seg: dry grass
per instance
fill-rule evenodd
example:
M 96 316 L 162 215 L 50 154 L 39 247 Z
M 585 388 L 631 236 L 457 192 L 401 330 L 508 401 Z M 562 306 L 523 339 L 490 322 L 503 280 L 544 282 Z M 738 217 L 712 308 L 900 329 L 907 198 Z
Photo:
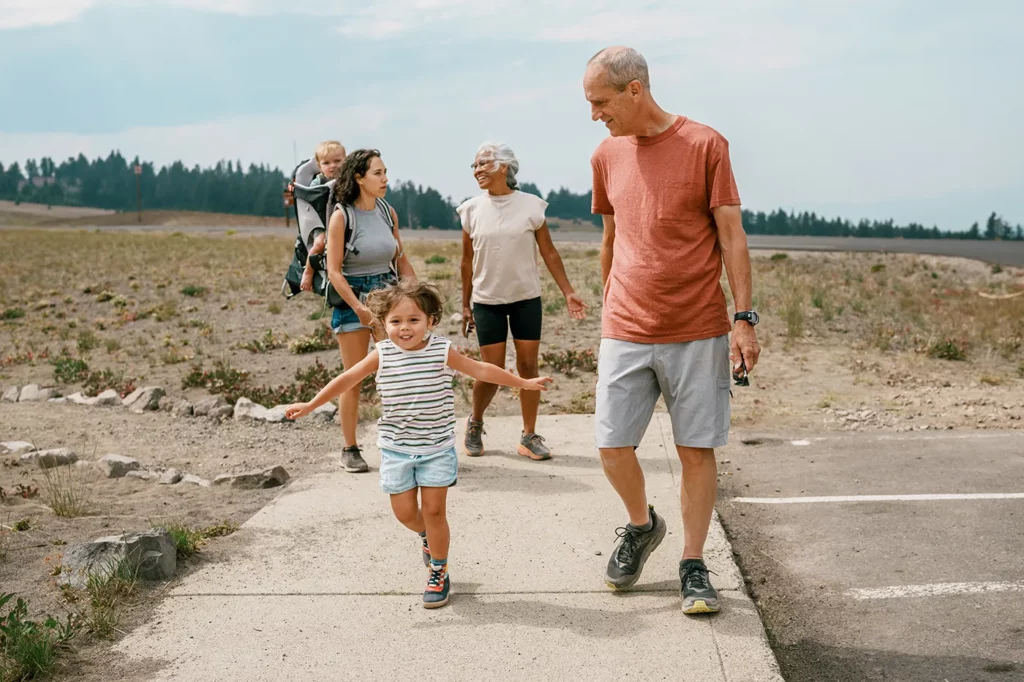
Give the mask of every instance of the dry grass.
M 141 380 L 173 390 L 196 364 L 211 368 L 223 360 L 270 386 L 291 382 L 295 372 L 318 360 L 332 367 L 339 352 L 321 317 L 323 300 L 306 294 L 287 302 L 279 296 L 281 278 L 290 257 L 292 233 L 283 229 L 280 236 L 229 237 L 189 234 L 149 234 L 48 230 L 0 231 L 0 253 L 19 253 L 0 269 L 0 311 L 13 311 L 0 320 L 0 379 L 25 383 L 52 377 L 51 357 L 86 361 L 91 375 L 121 389 Z M 764 346 L 776 352 L 795 354 L 805 344 L 953 360 L 1010 362 L 1012 368 L 1024 365 L 1024 297 L 997 300 L 980 297 L 978 291 L 1009 292 L 1020 287 L 1019 272 L 1009 267 L 994 275 L 988 266 L 970 261 L 901 255 L 754 252 L 754 304 L 763 320 L 758 332 Z M 541 268 L 546 311 L 543 351 L 562 354 L 568 348 L 596 352 L 600 337 L 601 283 L 597 250 L 591 245 L 558 244 L 571 282 L 591 306 L 591 318 L 579 324 L 570 321 L 552 278 Z M 445 296 L 445 318 L 439 331 L 472 350 L 476 341 L 463 339 L 447 317 L 461 310 L 458 240 L 409 240 L 405 248 L 420 276 L 437 284 Z M 568 410 L 573 396 L 592 389 L 593 368 L 582 368 L 573 376 L 561 376 L 548 398 Z M 976 368 L 972 376 L 998 373 L 986 366 Z M 73 380 L 77 366 L 61 360 Z M 44 281 L 36 275 L 42 268 L 49 274 Z M 81 387 L 69 382 L 68 392 Z
M 83 468 L 73 465 L 42 468 L 44 498 L 47 504 L 57 516 L 69 518 L 82 516 L 88 513 L 91 488 Z

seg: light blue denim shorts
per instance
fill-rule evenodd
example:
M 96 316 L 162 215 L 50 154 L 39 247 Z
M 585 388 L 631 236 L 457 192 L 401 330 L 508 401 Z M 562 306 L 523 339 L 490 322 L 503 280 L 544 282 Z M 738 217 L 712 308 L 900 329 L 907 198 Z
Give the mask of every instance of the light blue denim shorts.
M 399 494 L 418 487 L 447 487 L 454 486 L 457 480 L 458 468 L 458 460 L 456 451 L 454 446 L 436 453 L 421 455 L 409 455 L 381 447 L 380 485 L 383 492 L 390 495 Z

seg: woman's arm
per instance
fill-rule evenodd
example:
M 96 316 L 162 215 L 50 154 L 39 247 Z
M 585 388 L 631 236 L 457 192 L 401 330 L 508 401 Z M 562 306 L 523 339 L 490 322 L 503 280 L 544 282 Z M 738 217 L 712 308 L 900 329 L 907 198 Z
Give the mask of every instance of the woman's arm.
M 576 294 L 569 281 L 561 257 L 554 245 L 546 221 L 535 233 L 535 238 L 541 255 L 549 271 L 565 298 L 570 315 L 575 319 L 585 319 L 587 306 L 580 297 Z
M 495 365 L 477 361 L 462 355 L 456 349 L 449 347 L 447 364 L 454 370 L 485 382 L 519 388 L 523 390 L 547 390 L 547 385 L 553 381 L 550 377 L 540 377 L 533 379 L 525 379 L 515 375 Z
M 409 279 L 415 282 L 417 279 L 413 268 L 410 261 L 404 251 L 404 248 L 400 237 L 398 217 L 394 208 L 390 208 L 393 221 L 393 234 L 397 244 L 397 268 L 400 279 Z
M 462 285 L 462 313 L 463 317 L 462 328 L 462 334 L 466 337 L 473 327 L 472 303 L 473 277 L 473 263 L 474 251 L 472 239 L 467 231 L 463 230 L 462 235 L 462 256 L 460 265 Z
M 323 387 L 311 401 L 304 403 L 296 403 L 286 408 L 286 418 L 295 419 L 308 415 L 314 410 L 358 385 L 368 376 L 377 371 L 379 364 L 379 355 L 375 348 L 362 360 L 357 363 L 349 370 L 345 371 Z
M 343 275 L 342 268 L 345 252 L 345 210 L 336 210 L 331 217 L 328 228 L 327 251 L 327 270 L 329 281 L 340 296 L 353 310 L 357 312 L 364 307 Z

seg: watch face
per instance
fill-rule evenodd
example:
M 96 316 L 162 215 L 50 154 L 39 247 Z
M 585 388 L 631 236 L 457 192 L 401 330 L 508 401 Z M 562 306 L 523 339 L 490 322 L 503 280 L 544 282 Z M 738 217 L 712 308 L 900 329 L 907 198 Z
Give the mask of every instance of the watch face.
M 756 325 L 757 325 L 759 321 L 759 317 L 757 313 L 752 311 L 749 313 L 751 324 Z

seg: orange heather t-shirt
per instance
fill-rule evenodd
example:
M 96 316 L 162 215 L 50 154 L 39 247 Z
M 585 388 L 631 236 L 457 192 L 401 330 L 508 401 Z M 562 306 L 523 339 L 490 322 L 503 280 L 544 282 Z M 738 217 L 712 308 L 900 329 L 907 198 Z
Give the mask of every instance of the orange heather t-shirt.
M 628 136 L 605 138 L 592 155 L 594 214 L 614 215 L 615 229 L 612 266 L 604 291 L 602 337 L 638 343 L 676 343 L 716 337 L 730 332 L 731 326 L 721 285 L 722 259 L 712 207 L 741 204 L 728 153 L 728 141 L 712 128 L 680 116 L 667 130 L 651 138 Z

